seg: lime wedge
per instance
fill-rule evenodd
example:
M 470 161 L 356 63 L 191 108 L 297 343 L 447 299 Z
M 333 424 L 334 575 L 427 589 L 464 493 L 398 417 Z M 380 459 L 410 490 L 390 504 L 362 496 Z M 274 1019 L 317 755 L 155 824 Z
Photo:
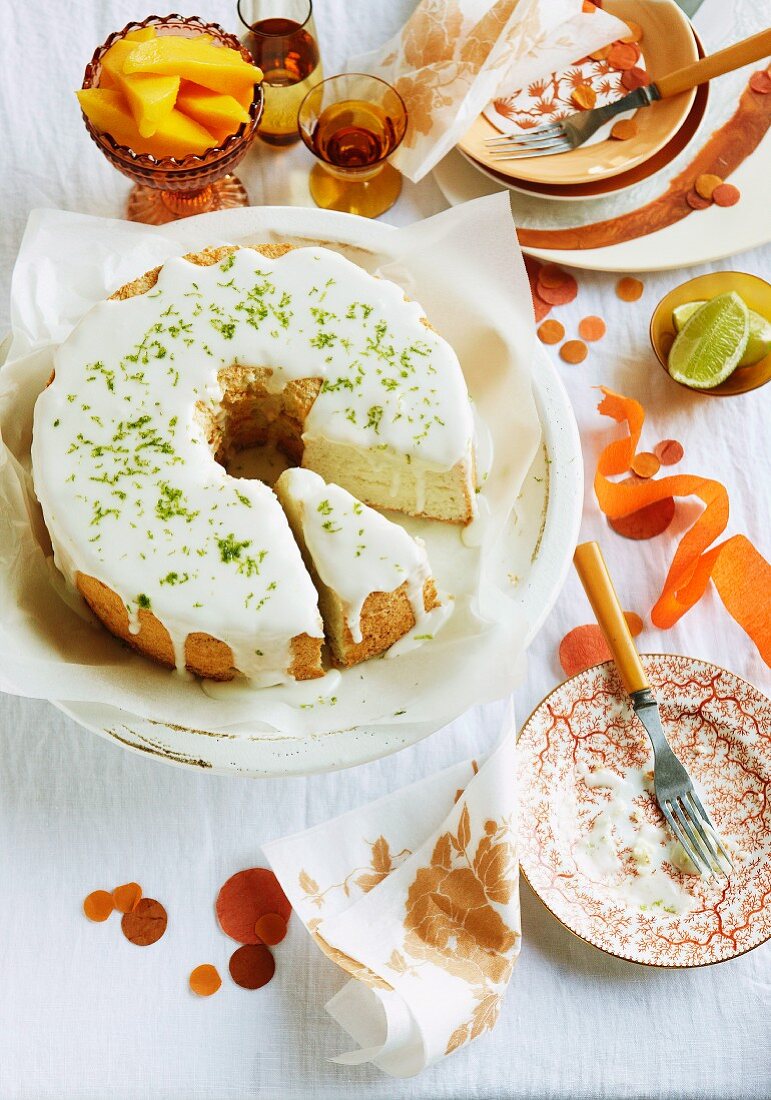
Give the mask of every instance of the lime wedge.
M 687 321 L 673 343 L 668 360 L 668 371 L 675 381 L 695 389 L 711 388 L 725 381 L 737 367 L 746 349 L 749 333 L 749 312 L 743 300 L 733 291 L 715 297 L 697 309 Z
M 672 315 L 673 324 L 676 334 L 681 331 L 689 317 L 705 303 L 705 300 L 698 300 L 685 303 L 675 308 Z
M 749 332 L 747 344 L 743 355 L 739 362 L 738 367 L 752 366 L 768 355 L 771 350 L 771 323 L 755 311 L 749 309 Z

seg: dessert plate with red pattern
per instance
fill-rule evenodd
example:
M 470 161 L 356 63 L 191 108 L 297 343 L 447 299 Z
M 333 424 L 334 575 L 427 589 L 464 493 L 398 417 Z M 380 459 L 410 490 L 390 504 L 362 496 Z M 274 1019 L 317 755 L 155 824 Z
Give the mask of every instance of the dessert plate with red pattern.
M 521 869 L 548 909 L 574 934 L 608 953 L 637 963 L 665 967 L 701 966 L 734 958 L 771 938 L 771 700 L 738 676 L 708 662 L 675 655 L 649 655 L 641 657 L 659 702 L 663 723 L 673 748 L 690 773 L 721 837 L 727 839 L 734 867 L 728 881 L 701 879 L 664 823 L 653 794 L 652 754 L 646 733 L 635 717 L 612 662 L 598 665 L 560 684 L 537 708 L 520 731 L 519 743 Z

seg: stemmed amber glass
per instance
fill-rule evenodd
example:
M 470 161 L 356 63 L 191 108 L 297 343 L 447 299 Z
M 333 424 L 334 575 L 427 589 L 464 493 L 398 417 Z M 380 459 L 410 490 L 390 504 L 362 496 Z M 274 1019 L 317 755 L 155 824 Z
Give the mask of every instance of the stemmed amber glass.
M 273 146 L 285 146 L 300 140 L 297 125 L 299 107 L 309 89 L 322 80 L 322 71 L 313 16 L 312 0 L 238 0 L 237 10 L 240 20 L 249 31 L 241 40 L 262 71 L 265 94 L 265 107 L 259 130 L 260 139 Z
M 249 202 L 245 188 L 231 171 L 243 158 L 256 135 L 263 108 L 262 86 L 255 83 L 253 98 L 248 111 L 250 119 L 220 145 L 201 153 L 182 157 L 156 157 L 148 153 L 140 153 L 119 144 L 108 134 L 99 130 L 83 115 L 85 124 L 92 139 L 114 167 L 134 182 L 127 204 L 127 219 L 153 224 L 161 224 L 188 216 L 229 207 L 246 206 Z M 245 61 L 252 63 L 252 58 L 235 37 L 216 24 L 204 22 L 196 17 L 184 18 L 176 14 L 165 17 L 151 16 L 140 22 L 129 23 L 122 31 L 112 34 L 95 52 L 85 72 L 82 88 L 98 87 L 101 75 L 101 60 L 108 49 L 131 31 L 154 25 L 157 35 L 172 34 L 193 37 L 205 34 L 221 45 L 238 50 Z
M 312 197 L 319 207 L 374 217 L 388 210 L 400 195 L 402 175 L 387 161 L 403 140 L 407 126 L 407 111 L 401 96 L 385 81 L 367 74 L 344 74 L 327 79 L 311 89 L 301 104 L 298 121 L 300 137 L 319 160 L 310 173 L 309 185 Z

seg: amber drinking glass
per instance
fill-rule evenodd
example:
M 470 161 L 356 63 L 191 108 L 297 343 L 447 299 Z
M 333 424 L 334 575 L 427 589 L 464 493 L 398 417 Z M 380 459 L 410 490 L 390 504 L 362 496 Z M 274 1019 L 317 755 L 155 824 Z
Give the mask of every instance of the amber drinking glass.
M 309 183 L 312 197 L 319 207 L 374 217 L 389 209 L 400 195 L 402 180 L 400 173 L 386 161 L 403 140 L 407 125 L 407 110 L 401 97 L 387 82 L 365 74 L 346 74 L 329 78 L 312 89 L 301 104 L 298 122 L 301 138 L 319 161 L 311 171 Z
M 112 165 L 134 182 L 127 204 L 127 219 L 153 224 L 161 224 L 191 215 L 231 207 L 248 205 L 248 195 L 232 170 L 243 158 L 256 135 L 263 108 L 262 86 L 256 83 L 249 110 L 250 122 L 244 123 L 219 146 L 213 147 L 202 154 L 191 154 L 182 158 L 153 156 L 147 153 L 137 153 L 128 147 L 120 145 L 108 134 L 99 130 L 83 115 L 85 124 L 91 137 Z M 253 59 L 235 37 L 216 24 L 206 23 L 195 17 L 188 18 L 172 15 L 165 17 L 150 16 L 140 23 L 132 22 L 121 31 L 113 34 L 95 52 L 85 72 L 82 88 L 99 87 L 101 72 L 101 59 L 112 44 L 133 30 L 153 25 L 158 35 L 171 34 L 193 37 L 204 34 L 226 47 L 237 49 L 249 64 Z
M 269 144 L 277 146 L 289 145 L 299 139 L 297 124 L 299 107 L 309 89 L 323 78 L 313 19 L 311 0 L 238 0 L 238 15 L 249 32 L 241 40 L 264 73 L 265 105 L 258 136 Z

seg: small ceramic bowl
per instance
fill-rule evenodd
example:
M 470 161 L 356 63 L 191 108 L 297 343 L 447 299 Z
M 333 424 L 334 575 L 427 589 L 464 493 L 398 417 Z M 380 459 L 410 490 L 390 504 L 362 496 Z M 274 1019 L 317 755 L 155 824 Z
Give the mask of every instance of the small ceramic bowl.
M 108 134 L 97 129 L 83 113 L 83 119 L 89 135 L 110 163 L 136 184 L 128 196 L 127 219 L 154 224 L 162 224 L 179 218 L 223 208 L 248 205 L 248 197 L 240 181 L 231 172 L 244 157 L 256 135 L 264 106 L 262 85 L 257 82 L 249 109 L 250 122 L 241 124 L 237 132 L 228 136 L 221 146 L 215 146 L 200 155 L 191 153 L 183 158 L 169 157 L 158 158 L 148 153 L 140 153 L 119 144 Z M 154 26 L 158 35 L 171 34 L 193 37 L 206 34 L 220 46 L 238 50 L 245 61 L 253 63 L 252 57 L 236 38 L 214 23 L 207 23 L 198 18 L 170 15 L 165 17 L 151 16 L 140 22 L 133 22 L 110 36 L 95 52 L 85 71 L 82 88 L 99 87 L 102 57 L 113 44 L 131 31 Z
M 703 275 L 685 282 L 668 292 L 655 308 L 650 323 L 650 338 L 653 349 L 663 369 L 668 373 L 668 355 L 676 335 L 672 316 L 675 308 L 689 302 L 711 298 L 734 290 L 743 299 L 747 306 L 771 322 L 771 285 L 759 276 L 735 271 L 723 271 Z M 707 389 L 692 389 L 690 392 L 715 396 L 730 396 L 746 393 L 761 387 L 771 380 L 771 353 L 754 365 L 738 368 L 720 385 Z

